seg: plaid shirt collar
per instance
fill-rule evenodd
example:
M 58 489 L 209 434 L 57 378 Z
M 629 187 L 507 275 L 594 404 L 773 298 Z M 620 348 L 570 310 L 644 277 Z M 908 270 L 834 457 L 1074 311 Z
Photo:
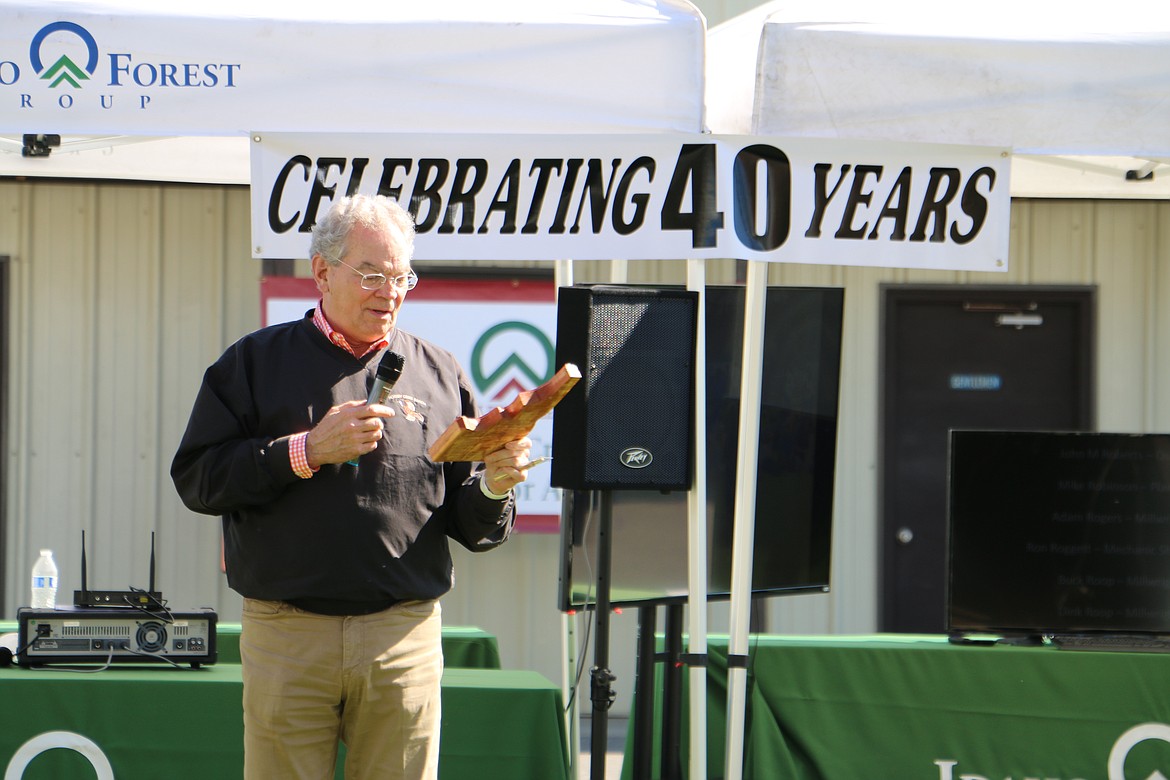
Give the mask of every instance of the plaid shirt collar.
M 322 301 L 319 300 L 313 314 L 313 322 L 324 335 L 334 344 L 358 358 L 362 358 L 374 352 L 385 348 L 389 343 L 389 338 L 383 338 L 371 344 L 367 350 L 361 355 L 357 355 L 353 348 L 345 337 L 330 325 L 323 312 Z

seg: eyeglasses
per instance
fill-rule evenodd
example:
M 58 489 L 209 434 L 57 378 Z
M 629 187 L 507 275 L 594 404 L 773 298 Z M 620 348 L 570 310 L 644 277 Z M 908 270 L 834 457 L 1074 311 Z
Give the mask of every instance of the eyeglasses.
M 338 263 L 361 275 L 361 287 L 366 290 L 379 290 L 389 281 L 397 291 L 410 291 L 418 284 L 418 278 L 413 270 L 401 276 L 390 278 L 381 273 L 369 274 L 364 274 L 359 270 L 339 260 Z

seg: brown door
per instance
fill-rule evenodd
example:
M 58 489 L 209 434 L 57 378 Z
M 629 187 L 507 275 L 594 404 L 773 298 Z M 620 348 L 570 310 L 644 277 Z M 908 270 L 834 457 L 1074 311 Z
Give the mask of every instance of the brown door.
M 949 429 L 1092 430 L 1094 423 L 1094 288 L 1085 287 L 975 286 L 917 286 L 887 285 L 882 287 L 881 434 L 881 559 L 880 630 L 892 632 L 937 633 L 945 630 L 947 442 Z

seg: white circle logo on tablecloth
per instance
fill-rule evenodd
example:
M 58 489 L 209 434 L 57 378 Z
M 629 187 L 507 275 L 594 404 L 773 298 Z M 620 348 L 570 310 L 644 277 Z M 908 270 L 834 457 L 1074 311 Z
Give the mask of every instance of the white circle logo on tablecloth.
M 1146 740 L 1155 739 L 1170 743 L 1170 726 L 1161 723 L 1151 722 L 1136 726 L 1123 733 L 1114 744 L 1108 759 L 1108 780 L 1125 780 L 1125 763 L 1130 751 L 1138 744 Z M 1166 776 L 1161 772 L 1156 770 L 1145 780 L 1166 780 Z
M 20 780 L 31 761 L 42 753 L 54 749 L 68 749 L 79 753 L 86 758 L 97 773 L 97 780 L 115 780 L 112 767 L 108 759 L 95 742 L 81 735 L 65 731 L 53 731 L 40 734 L 27 741 L 15 752 L 6 769 L 3 780 Z

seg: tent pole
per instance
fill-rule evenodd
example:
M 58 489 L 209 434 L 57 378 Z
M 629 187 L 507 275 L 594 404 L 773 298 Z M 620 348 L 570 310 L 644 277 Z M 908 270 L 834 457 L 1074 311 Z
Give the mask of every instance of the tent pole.
M 580 733 L 581 711 L 580 699 L 576 689 L 579 681 L 575 678 L 578 661 L 578 651 L 575 627 L 576 616 L 572 611 L 562 615 L 562 691 L 564 701 L 571 703 L 565 716 L 567 728 L 570 776 L 577 777 L 580 754 Z M 554 295 L 563 286 L 572 286 L 574 268 L 572 259 L 559 259 L 554 262 Z M 569 521 L 562 515 L 561 519 L 562 527 Z
M 554 261 L 554 288 L 559 290 L 560 287 L 572 286 L 574 283 L 574 261 L 570 259 L 560 259 Z
M 765 303 L 768 266 L 766 261 L 748 261 L 747 283 L 745 297 L 743 358 L 742 363 L 732 561 L 730 633 L 728 655 L 728 683 L 725 780 L 741 780 L 743 770 L 743 759 L 747 663 L 750 617 L 755 514 Z
M 696 339 L 695 378 L 694 482 L 688 497 L 688 583 L 687 618 L 689 638 L 685 657 L 688 666 L 689 702 L 689 780 L 707 780 L 706 688 L 708 580 L 707 575 L 707 510 L 706 388 L 705 259 L 689 259 L 687 263 L 687 288 L 699 292 Z
M 624 284 L 628 283 L 628 259 L 614 259 L 610 260 L 610 282 L 613 284 Z

